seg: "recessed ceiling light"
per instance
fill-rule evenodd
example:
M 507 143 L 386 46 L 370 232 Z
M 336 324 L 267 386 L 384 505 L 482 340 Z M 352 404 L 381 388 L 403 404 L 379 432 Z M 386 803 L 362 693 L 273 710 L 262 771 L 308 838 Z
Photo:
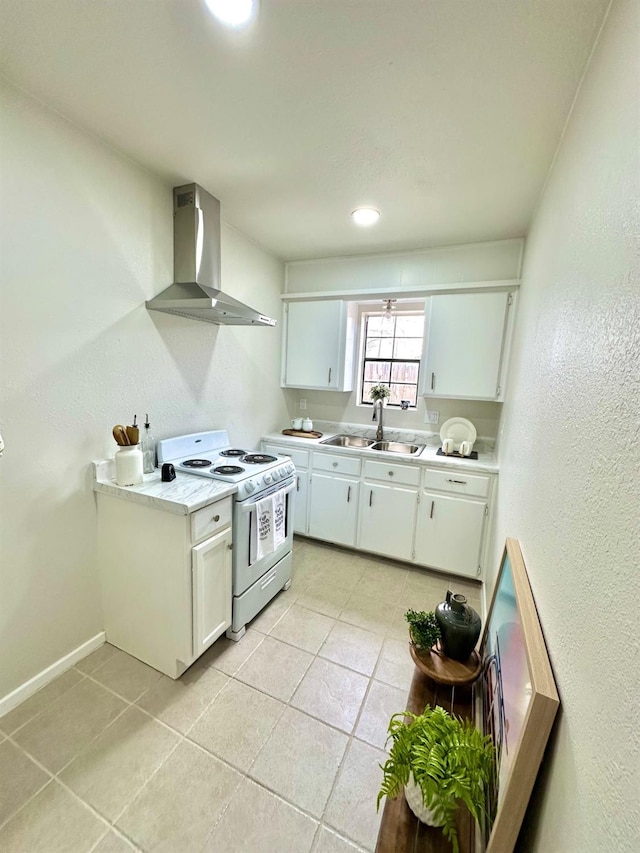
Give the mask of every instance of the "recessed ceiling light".
M 355 210 L 351 213 L 351 215 L 355 223 L 361 226 L 368 226 L 374 224 L 380 217 L 380 212 L 372 208 L 363 207 Z
M 205 0 L 206 4 L 213 15 L 226 25 L 233 27 L 240 27 L 250 22 L 255 16 L 257 12 L 258 0 Z

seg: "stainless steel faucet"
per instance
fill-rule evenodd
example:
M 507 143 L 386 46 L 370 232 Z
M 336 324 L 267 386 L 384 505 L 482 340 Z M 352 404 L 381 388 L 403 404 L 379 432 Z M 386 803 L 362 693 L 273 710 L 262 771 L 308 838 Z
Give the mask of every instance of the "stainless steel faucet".
M 373 404 L 373 416 L 372 420 L 378 422 L 376 433 L 376 441 L 384 441 L 383 432 L 383 399 L 376 399 Z M 379 416 L 377 417 L 376 410 L 379 409 Z

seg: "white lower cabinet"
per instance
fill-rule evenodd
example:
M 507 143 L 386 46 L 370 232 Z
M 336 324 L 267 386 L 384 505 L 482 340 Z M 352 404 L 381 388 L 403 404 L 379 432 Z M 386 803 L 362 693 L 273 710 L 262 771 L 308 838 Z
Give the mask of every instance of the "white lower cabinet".
M 419 504 L 415 543 L 415 561 L 420 564 L 445 571 L 478 578 L 481 573 L 481 549 L 486 511 L 486 504 L 480 501 L 451 495 L 441 495 L 424 490 Z
M 388 453 L 374 458 L 371 454 L 343 453 L 316 445 L 309 449 L 264 441 L 264 452 L 288 455 L 295 462 L 298 479 L 294 532 L 315 538 L 449 573 L 481 579 L 486 558 L 487 519 L 492 502 L 496 475 L 490 472 L 458 466 L 434 466 L 393 459 Z
M 358 544 L 361 549 L 403 560 L 410 560 L 412 556 L 417 502 L 417 489 L 385 485 L 368 481 L 363 481 L 360 502 L 360 517 L 358 537 Z
M 232 529 L 228 529 L 206 540 L 192 549 L 193 634 L 193 642 L 194 656 L 199 656 L 230 626 L 232 617 Z
M 344 545 L 354 546 L 356 541 L 356 530 L 359 484 L 358 480 L 350 477 L 312 471 L 308 531 L 310 536 Z
M 262 442 L 262 452 L 273 455 L 289 456 L 296 467 L 296 492 L 294 502 L 293 527 L 295 534 L 305 535 L 307 531 L 308 499 L 309 464 L 310 454 L 308 450 L 290 447 L 269 442 Z
M 206 506 L 188 515 L 181 515 L 100 493 L 98 499 L 98 556 L 106 640 L 172 678 L 177 678 L 231 625 L 232 605 L 232 498 L 228 497 Z

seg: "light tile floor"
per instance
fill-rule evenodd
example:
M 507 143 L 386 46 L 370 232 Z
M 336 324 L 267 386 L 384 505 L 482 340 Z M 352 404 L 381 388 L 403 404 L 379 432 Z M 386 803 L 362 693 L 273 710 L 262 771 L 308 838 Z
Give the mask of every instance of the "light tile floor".
M 375 807 L 389 716 L 403 709 L 414 668 L 407 647 L 406 608 L 433 609 L 449 587 L 465 594 L 476 611 L 481 609 L 479 584 L 302 539 L 295 539 L 293 584 L 256 618 L 239 644 L 221 638 L 176 682 L 110 645 L 103 646 L 0 720 L 0 849 L 5 853 L 122 853 L 133 850 L 230 853 L 349 853 L 374 850 L 379 822 Z

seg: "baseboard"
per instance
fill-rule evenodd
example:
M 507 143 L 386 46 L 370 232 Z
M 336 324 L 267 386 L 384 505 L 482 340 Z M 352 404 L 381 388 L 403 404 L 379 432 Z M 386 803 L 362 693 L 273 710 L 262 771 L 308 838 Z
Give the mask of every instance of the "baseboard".
M 106 632 L 102 631 L 64 656 L 5 696 L 0 699 L 0 718 L 8 713 L 40 689 L 79 661 L 104 644 L 106 640 Z

